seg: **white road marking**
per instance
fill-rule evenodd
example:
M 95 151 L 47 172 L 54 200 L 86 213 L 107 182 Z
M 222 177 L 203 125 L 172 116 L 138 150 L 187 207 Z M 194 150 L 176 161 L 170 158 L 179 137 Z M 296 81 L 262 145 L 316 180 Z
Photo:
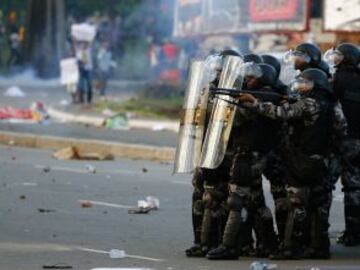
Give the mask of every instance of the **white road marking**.
M 94 205 L 106 206 L 111 207 L 117 208 L 126 209 L 134 208 L 134 206 L 125 205 L 110 203 L 102 202 L 98 201 L 84 200 L 79 200 L 77 201 L 81 203 L 84 202 L 89 202 Z
M 126 258 L 130 258 L 137 259 L 145 260 L 158 262 L 162 262 L 165 260 L 161 259 L 148 257 L 135 255 L 126 254 Z M 101 254 L 110 254 L 110 252 L 108 251 L 93 249 L 88 248 L 76 247 L 77 250 L 94 253 Z
M 26 182 L 22 184 L 24 185 L 22 186 L 38 186 L 38 184 L 36 183 L 30 182 Z
M 50 171 L 52 170 L 55 171 L 61 171 L 77 173 L 88 174 L 89 172 L 88 170 L 76 168 L 60 166 L 50 166 Z M 125 174 L 130 175 L 143 174 L 143 172 L 137 171 L 128 170 L 124 169 L 120 169 L 122 170 L 97 170 L 98 173 L 117 174 Z M 39 164 L 34 166 L 35 168 L 42 169 L 49 167 L 49 166 L 41 165 Z
M 77 173 L 88 174 L 89 172 L 87 170 L 74 168 L 58 166 L 50 166 L 51 170 L 56 171 L 60 171 L 73 172 Z M 39 165 L 35 165 L 35 168 L 43 169 L 47 166 Z

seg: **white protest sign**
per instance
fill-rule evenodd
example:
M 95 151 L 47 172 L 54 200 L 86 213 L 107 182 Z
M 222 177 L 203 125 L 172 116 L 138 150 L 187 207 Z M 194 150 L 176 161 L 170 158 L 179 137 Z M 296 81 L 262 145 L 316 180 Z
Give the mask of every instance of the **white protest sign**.
M 60 73 L 61 75 L 60 80 L 61 84 L 65 85 L 70 84 L 77 84 L 79 80 L 79 72 L 77 60 L 76 58 L 65 58 L 67 59 L 62 59 L 60 62 Z

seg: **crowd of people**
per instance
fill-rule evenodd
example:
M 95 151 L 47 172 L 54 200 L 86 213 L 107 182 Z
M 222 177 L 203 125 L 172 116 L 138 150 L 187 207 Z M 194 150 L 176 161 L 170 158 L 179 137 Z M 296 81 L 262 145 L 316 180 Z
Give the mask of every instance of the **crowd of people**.
M 317 46 L 309 43 L 302 43 L 284 55 L 286 66 L 282 66 L 279 60 L 271 55 L 241 54 L 233 50 L 225 50 L 202 61 L 204 66 L 217 74 L 203 84 L 193 84 L 188 87 L 192 88 L 196 85 L 202 85 L 200 100 L 209 95 L 204 117 L 200 117 L 202 106 L 184 111 L 178 147 L 188 147 L 186 156 L 180 155 L 175 161 L 175 166 L 182 162 L 188 164 L 190 155 L 194 158 L 196 149 L 191 149 L 191 144 L 181 143 L 187 140 L 202 140 L 201 154 L 197 160 L 193 177 L 192 222 L 195 244 L 185 251 L 188 257 L 205 257 L 211 260 L 236 259 L 240 256 L 268 257 L 272 259 L 327 259 L 331 258 L 329 232 L 329 214 L 332 202 L 332 193 L 338 180 L 341 179 L 344 195 L 345 230 L 336 241 L 346 246 L 360 245 L 360 124 L 358 116 L 360 112 L 360 50 L 355 44 L 343 43 L 323 54 Z M 263 176 L 269 181 L 275 205 L 274 216 L 265 201 L 263 189 Z M 279 79 L 284 71 L 292 76 L 292 83 L 286 84 Z M 195 125 L 197 131 L 204 127 L 204 134 L 190 132 Z
M 11 12 L 6 21 L 3 17 L 3 13 L 0 9 L 0 68 L 6 68 L 10 70 L 17 67 L 22 65 L 24 60 L 21 51 L 21 47 L 24 41 L 24 27 L 17 24 L 17 16 L 16 12 Z M 6 59 L 5 57 L 4 51 L 9 51 L 9 54 Z

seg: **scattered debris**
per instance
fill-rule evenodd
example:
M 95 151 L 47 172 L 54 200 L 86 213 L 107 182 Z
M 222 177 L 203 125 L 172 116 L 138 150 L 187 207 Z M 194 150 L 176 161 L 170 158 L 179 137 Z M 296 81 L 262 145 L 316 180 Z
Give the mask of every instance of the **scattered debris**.
M 48 265 L 43 265 L 42 268 L 45 269 L 73 269 L 73 267 L 69 265 L 61 263 L 62 264 Z
M 11 140 L 7 143 L 10 145 L 14 145 L 16 143 L 12 140 Z
M 5 120 L 9 122 L 16 123 L 40 123 L 49 118 L 49 116 L 47 112 L 43 103 L 39 101 L 33 103 L 30 109 L 20 109 L 9 106 L 2 108 L 0 108 L 0 120 Z
M 85 167 L 88 172 L 91 173 L 95 174 L 96 172 L 96 168 L 90 164 L 86 164 Z
M 133 209 L 129 209 L 128 212 L 130 214 L 146 214 L 150 212 L 151 210 L 151 208 L 131 208 Z
M 117 113 L 112 110 L 108 108 L 107 108 L 103 110 L 102 113 L 104 115 L 108 117 L 114 117 L 112 116 L 117 115 L 115 114 Z
M 142 172 L 144 173 L 148 172 L 148 169 L 146 168 L 142 168 Z
M 31 109 L 32 113 L 32 117 L 35 121 L 40 122 L 41 122 L 50 118 L 50 117 L 46 109 L 45 108 L 44 103 L 40 101 L 35 101 L 37 102 L 33 102 L 30 109 Z
M 8 107 L 0 108 L 0 119 L 20 119 L 31 120 L 32 118 L 32 113 L 30 109 L 16 109 L 10 106 L 6 106 Z
M 263 262 L 255 261 L 250 265 L 249 270 L 276 270 L 278 269 L 276 264 L 268 264 Z
M 131 214 L 146 214 L 150 212 L 152 210 L 158 210 L 160 205 L 159 199 L 155 197 L 151 196 L 147 196 L 146 199 L 147 200 L 139 200 L 138 203 L 137 208 L 132 208 L 128 210 L 128 213 Z
M 67 147 L 59 150 L 54 153 L 53 157 L 60 160 L 102 160 L 100 161 L 109 160 L 113 160 L 114 156 L 108 153 L 103 152 L 103 153 L 90 152 L 86 152 L 80 151 L 77 147 L 73 146 L 69 147 Z
M 151 205 L 152 209 L 157 210 L 158 210 L 160 206 L 160 202 L 159 199 L 153 196 L 148 196 L 147 195 L 146 200 L 150 207 Z
M 14 156 L 10 159 L 15 160 L 16 160 L 16 157 Z
M 126 256 L 126 254 L 124 250 L 112 249 L 111 249 L 109 253 L 110 257 L 110 258 L 115 259 L 125 258 Z
M 19 199 L 24 200 L 26 199 L 26 196 L 25 195 L 21 195 L 19 198 Z
M 53 157 L 60 160 L 64 160 L 77 159 L 76 148 L 74 147 L 69 147 L 56 151 L 53 155 Z
M 129 122 L 127 117 L 126 114 L 124 114 L 120 113 L 106 119 L 105 122 L 105 127 L 109 128 L 110 129 L 119 130 L 128 129 Z
M 81 201 L 81 207 L 84 208 L 91 208 L 93 204 L 89 201 Z
M 108 211 L 103 211 L 103 214 L 108 214 Z
M 43 168 L 43 172 L 47 173 L 50 172 L 51 168 L 50 166 L 46 166 Z
M 7 89 L 4 94 L 4 96 L 13 97 L 24 97 L 27 95 L 17 86 L 12 86 L 8 88 Z
M 43 213 L 49 213 L 56 212 L 56 210 L 51 209 L 37 208 L 38 212 Z

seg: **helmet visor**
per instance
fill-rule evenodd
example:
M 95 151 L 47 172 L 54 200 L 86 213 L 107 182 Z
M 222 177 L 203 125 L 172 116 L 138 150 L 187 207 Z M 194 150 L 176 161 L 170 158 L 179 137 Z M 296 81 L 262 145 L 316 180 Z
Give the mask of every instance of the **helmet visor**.
M 293 94 L 299 94 L 312 90 L 314 86 L 314 82 L 311 80 L 305 79 L 307 78 L 298 77 L 291 83 L 290 88 L 290 93 Z
M 329 50 L 325 52 L 324 56 L 324 60 L 328 63 L 329 66 L 336 66 L 340 64 L 343 60 L 344 59 L 344 55 L 338 50 L 334 49 L 329 49 Z
M 299 51 L 289 50 L 291 51 L 286 52 L 283 59 L 284 63 L 288 63 L 288 64 L 292 63 L 301 62 L 310 63 L 311 59 L 309 55 L 303 52 Z
M 244 78 L 247 77 L 259 78 L 263 75 L 262 72 L 261 68 L 255 63 L 253 62 L 246 62 L 248 63 L 244 63 L 241 67 L 240 73 Z
M 211 54 L 213 55 L 209 55 L 205 60 L 205 64 L 208 68 L 213 70 L 216 71 L 221 71 L 223 67 L 223 57 L 220 56 L 220 54 Z

